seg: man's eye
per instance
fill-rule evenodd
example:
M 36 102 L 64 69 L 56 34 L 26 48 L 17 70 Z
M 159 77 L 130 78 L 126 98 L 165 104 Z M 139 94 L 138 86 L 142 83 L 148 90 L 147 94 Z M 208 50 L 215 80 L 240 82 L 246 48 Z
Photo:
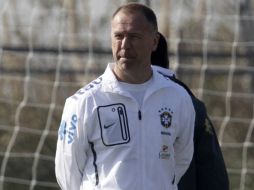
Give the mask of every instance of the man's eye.
M 123 37 L 124 36 L 120 34 L 116 34 L 115 37 L 117 39 L 122 39 Z
M 130 35 L 129 37 L 132 39 L 140 39 L 140 36 L 136 35 Z

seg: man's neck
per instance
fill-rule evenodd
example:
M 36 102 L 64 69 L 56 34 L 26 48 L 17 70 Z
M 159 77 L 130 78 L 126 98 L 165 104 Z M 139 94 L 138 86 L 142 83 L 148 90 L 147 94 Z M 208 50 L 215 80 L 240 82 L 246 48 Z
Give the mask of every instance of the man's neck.
M 116 68 L 115 70 L 114 68 L 113 71 L 117 79 L 118 80 L 122 82 L 133 84 L 140 84 L 144 83 L 149 80 L 152 76 L 152 69 L 148 71 L 136 72 L 117 72 Z

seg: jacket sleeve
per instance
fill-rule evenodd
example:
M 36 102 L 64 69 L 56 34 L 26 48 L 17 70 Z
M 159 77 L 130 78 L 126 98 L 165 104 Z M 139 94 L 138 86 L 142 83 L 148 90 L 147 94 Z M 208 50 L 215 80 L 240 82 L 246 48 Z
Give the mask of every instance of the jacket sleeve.
M 180 123 L 176 138 L 176 140 L 174 144 L 175 158 L 175 164 L 176 162 L 175 169 L 175 184 L 179 184 L 178 183 L 180 179 L 186 171 L 187 170 L 192 159 L 194 147 L 193 142 L 194 127 L 195 117 L 195 112 L 190 98 L 187 94 L 187 97 L 185 101 L 181 106 L 181 110 Z
M 209 190 L 215 189 L 218 190 L 229 190 L 229 182 L 225 164 L 218 140 L 216 134 L 215 130 L 207 114 L 205 109 L 205 120 L 202 126 L 197 133 L 195 137 L 195 144 L 196 154 L 195 159 L 197 171 L 197 189 L 200 190 L 204 189 Z
M 68 190 L 72 189 L 75 190 L 79 190 L 81 183 L 84 169 L 84 165 L 86 158 L 85 148 L 87 145 L 85 136 L 83 133 L 82 118 L 82 114 L 79 108 L 78 104 L 75 99 L 70 98 L 66 100 L 63 112 L 60 127 L 58 132 L 58 136 L 56 152 L 55 161 L 55 170 L 57 181 L 62 190 Z
M 194 133 L 194 154 L 190 166 L 180 181 L 178 185 L 178 190 L 215 190 L 229 190 L 229 181 L 227 172 L 220 146 L 218 141 L 214 127 L 207 114 L 206 108 L 203 102 L 202 102 L 196 98 L 188 87 L 184 83 L 173 77 L 171 79 L 183 87 L 184 87 L 192 99 L 196 114 L 195 126 Z
M 207 114 L 206 109 L 204 104 L 193 96 L 192 98 L 194 106 L 196 113 L 196 117 L 194 135 L 194 155 L 190 166 L 187 171 L 181 179 L 178 185 L 178 190 L 204 190 L 202 189 L 211 190 L 229 190 L 229 182 L 227 173 L 222 154 L 215 131 L 213 126 Z

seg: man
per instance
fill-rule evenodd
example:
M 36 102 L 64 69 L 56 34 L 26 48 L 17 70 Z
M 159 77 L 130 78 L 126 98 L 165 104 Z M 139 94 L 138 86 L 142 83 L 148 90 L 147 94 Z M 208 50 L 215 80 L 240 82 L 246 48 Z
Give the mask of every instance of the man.
M 229 190 L 229 182 L 227 173 L 223 157 L 218 141 L 214 128 L 207 114 L 205 106 L 203 102 L 196 98 L 189 88 L 182 82 L 175 78 L 174 73 L 168 69 L 169 67 L 168 51 L 167 42 L 163 35 L 159 33 L 160 37 L 156 51 L 153 52 L 151 58 L 152 64 L 157 71 L 170 78 L 185 88 L 190 95 L 191 96 L 196 113 L 195 127 L 194 132 L 194 154 L 190 166 L 186 172 L 181 179 L 178 185 L 178 190 L 220 190 Z
M 120 7 L 113 15 L 111 25 L 112 52 L 115 62 L 108 65 L 103 75 L 81 89 L 71 97 L 66 100 L 59 132 L 56 155 L 56 179 L 63 190 L 105 190 L 109 189 L 118 190 L 176 190 L 178 182 L 189 166 L 193 153 L 193 136 L 195 113 L 190 97 L 183 88 L 152 69 L 150 57 L 152 52 L 156 49 L 159 37 L 157 31 L 157 20 L 153 11 L 144 5 L 133 3 Z

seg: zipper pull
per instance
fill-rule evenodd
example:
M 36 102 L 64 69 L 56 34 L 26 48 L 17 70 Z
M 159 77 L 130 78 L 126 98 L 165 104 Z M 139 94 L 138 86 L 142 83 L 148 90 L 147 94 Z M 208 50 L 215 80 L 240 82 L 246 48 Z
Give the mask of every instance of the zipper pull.
M 140 109 L 138 112 L 138 117 L 140 121 L 142 119 L 142 115 Z

